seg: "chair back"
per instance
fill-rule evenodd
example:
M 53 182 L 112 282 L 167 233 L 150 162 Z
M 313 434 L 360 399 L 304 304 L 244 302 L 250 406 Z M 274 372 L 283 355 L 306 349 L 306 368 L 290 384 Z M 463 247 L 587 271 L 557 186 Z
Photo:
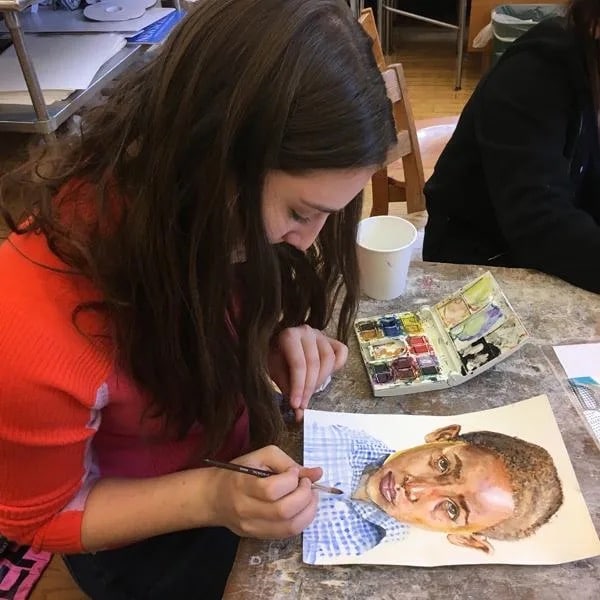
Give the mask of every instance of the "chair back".
M 387 95 L 392 104 L 396 129 L 397 141 L 396 145 L 389 151 L 385 167 L 374 175 L 372 182 L 373 202 L 372 215 L 381 214 L 387 214 L 389 210 L 388 203 L 396 201 L 404 201 L 407 205 L 407 213 L 417 212 L 425 209 L 425 201 L 423 193 L 424 181 L 423 166 L 414 118 L 411 106 L 407 93 L 407 88 L 402 65 L 397 63 L 390 65 L 381 71 L 382 77 L 385 83 Z M 400 160 L 402 161 L 404 177 L 402 181 L 388 176 L 387 166 Z
M 380 70 L 385 69 L 386 65 L 381 43 L 373 11 L 371 8 L 364 8 L 361 12 L 358 18 L 358 21 L 373 42 L 372 50 L 377 64 Z
M 373 42 L 372 51 L 385 83 L 387 94 L 392 104 L 397 134 L 397 143 L 389 152 L 385 167 L 375 173 L 372 179 L 372 192 L 373 202 L 371 215 L 387 214 L 389 210 L 389 202 L 406 202 L 408 214 L 425 210 L 425 200 L 423 192 L 425 179 L 421 143 L 429 162 L 437 160 L 437 156 L 452 131 L 448 128 L 444 129 L 443 135 L 435 137 L 433 151 L 429 148 L 432 144 L 427 136 L 423 133 L 423 143 L 420 140 L 407 92 L 407 84 L 401 64 L 386 65 L 384 54 L 372 9 L 368 8 L 361 11 L 358 21 Z
M 397 143 L 395 147 L 391 149 L 388 155 L 387 164 L 394 162 L 414 151 L 418 152 L 418 140 L 411 108 L 409 103 L 406 103 L 406 88 L 402 66 L 399 64 L 393 64 L 386 68 L 381 72 L 386 88 L 387 95 L 392 104 L 394 120 L 396 125 Z

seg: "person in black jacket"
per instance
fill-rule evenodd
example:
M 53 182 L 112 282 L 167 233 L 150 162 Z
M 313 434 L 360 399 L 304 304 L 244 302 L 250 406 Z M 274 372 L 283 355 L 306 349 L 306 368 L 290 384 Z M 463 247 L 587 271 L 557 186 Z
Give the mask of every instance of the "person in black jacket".
M 441 156 L 425 189 L 429 219 L 425 232 L 423 254 L 424 260 L 534 268 L 559 277 L 581 288 L 600 293 L 600 162 L 599 135 L 600 81 L 600 0 L 572 0 L 566 18 L 549 19 L 535 26 L 515 42 L 478 86 L 462 113 L 455 132 Z

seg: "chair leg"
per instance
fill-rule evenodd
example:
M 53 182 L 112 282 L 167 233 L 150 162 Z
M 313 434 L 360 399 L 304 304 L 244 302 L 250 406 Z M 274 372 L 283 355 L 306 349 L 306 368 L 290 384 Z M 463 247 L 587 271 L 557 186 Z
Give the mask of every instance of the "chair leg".
M 459 0 L 457 46 L 458 44 L 457 53 L 457 60 L 456 77 L 455 90 L 460 90 L 462 86 L 462 78 L 464 55 L 465 34 L 466 28 L 467 6 L 467 0 Z
M 419 161 L 414 153 L 410 153 L 402 158 L 404 175 L 407 210 L 408 214 L 425 210 L 425 201 L 423 192 L 424 182 L 422 167 L 419 170 Z
M 370 216 L 387 215 L 389 208 L 389 189 L 387 168 L 383 168 L 375 173 L 372 177 L 372 208 Z

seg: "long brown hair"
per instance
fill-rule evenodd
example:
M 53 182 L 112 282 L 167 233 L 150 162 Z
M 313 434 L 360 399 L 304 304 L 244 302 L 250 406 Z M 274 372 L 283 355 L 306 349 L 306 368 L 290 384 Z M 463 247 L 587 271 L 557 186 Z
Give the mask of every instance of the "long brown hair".
M 600 119 L 600 43 L 598 39 L 598 34 L 600 26 L 600 0 L 571 0 L 568 11 L 568 19 L 570 26 L 575 32 L 584 47 L 587 70 L 594 103 L 594 108 Z
M 354 244 L 362 197 L 358 197 L 341 212 L 330 216 L 312 248 L 306 254 L 283 244 L 269 245 L 261 217 L 261 194 L 265 173 L 273 168 L 296 174 L 316 169 L 341 169 L 382 164 L 395 136 L 391 107 L 371 51 L 371 43 L 342 0 L 203 0 L 190 12 L 155 59 L 122 80 L 104 103 L 83 115 L 81 135 L 64 140 L 36 164 L 37 181 L 19 189 L 32 200 L 22 232 L 35 231 L 46 235 L 54 252 L 68 265 L 93 280 L 103 296 L 101 307 L 109 315 L 119 364 L 151 395 L 153 415 L 162 415 L 182 436 L 195 421 L 205 425 L 208 450 L 214 451 L 237 415 L 242 394 L 249 409 L 253 446 L 277 440 L 283 424 L 274 402 L 265 364 L 270 341 L 279 328 L 305 323 L 321 329 L 330 321 L 338 294 L 342 297 L 337 336 L 346 339 L 358 304 L 357 267 Z M 73 181 L 91 183 L 98 192 L 95 225 L 86 222 L 85 235 L 63 224 L 57 214 L 56 193 Z M 245 255 L 245 264 L 231 264 L 241 241 Z M 114 196 L 126 199 L 114 215 Z M 232 335 L 226 313 L 234 320 L 236 334 Z

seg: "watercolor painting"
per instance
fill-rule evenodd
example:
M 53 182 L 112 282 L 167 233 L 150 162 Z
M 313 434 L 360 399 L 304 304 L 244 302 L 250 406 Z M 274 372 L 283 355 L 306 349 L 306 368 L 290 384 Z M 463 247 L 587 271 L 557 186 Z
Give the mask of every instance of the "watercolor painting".
M 517 350 L 528 338 L 527 332 L 491 273 L 487 272 L 433 306 L 425 306 L 414 312 L 393 313 L 358 319 L 355 324 L 355 330 L 365 367 L 375 396 L 394 395 L 439 389 L 462 383 L 499 362 Z
M 547 398 L 540 396 L 508 406 L 448 418 L 405 415 L 362 415 L 308 410 L 305 415 L 304 465 L 324 468 L 323 483 L 343 490 L 343 495 L 320 494 L 317 517 L 303 534 L 303 560 L 310 564 L 388 564 L 425 566 L 484 563 L 551 564 L 571 561 L 600 554 L 600 544 Z

